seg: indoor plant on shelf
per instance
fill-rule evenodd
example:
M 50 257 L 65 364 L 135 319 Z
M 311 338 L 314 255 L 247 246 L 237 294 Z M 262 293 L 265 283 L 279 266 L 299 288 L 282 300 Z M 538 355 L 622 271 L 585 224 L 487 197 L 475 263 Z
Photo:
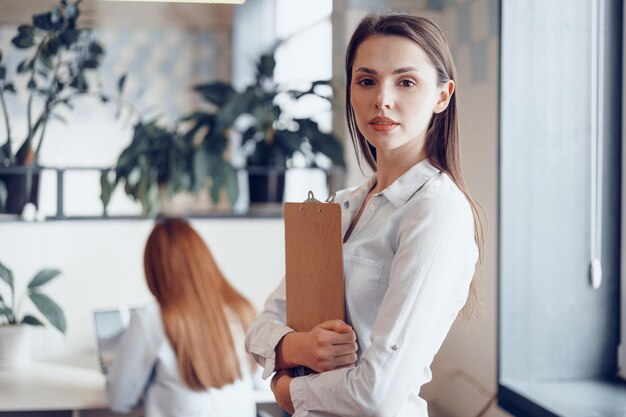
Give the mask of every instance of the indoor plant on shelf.
M 105 50 L 88 29 L 77 27 L 77 20 L 80 14 L 79 7 L 81 0 L 60 0 L 60 4 L 47 12 L 33 16 L 31 24 L 21 24 L 12 40 L 13 47 L 26 53 L 13 74 L 8 71 L 0 50 L 0 106 L 6 131 L 6 140 L 0 147 L 0 213 L 20 213 L 27 202 L 38 204 L 39 158 L 47 126 L 51 120 L 64 120 L 59 113 L 60 108 L 72 109 L 73 100 L 84 94 L 101 94 L 88 86 L 88 75 L 98 69 Z M 10 114 L 12 109 L 8 108 L 6 94 L 17 94 L 23 85 L 28 98 L 25 112 L 27 127 L 24 138 L 18 144 L 12 135 Z
M 297 119 L 289 117 L 279 103 L 286 96 L 296 101 L 307 95 L 315 95 L 331 102 L 331 97 L 318 92 L 321 86 L 330 86 L 328 81 L 314 81 L 308 90 L 300 91 L 283 88 L 274 81 L 275 60 L 273 51 L 261 56 L 257 64 L 255 82 L 239 93 L 230 85 L 223 82 L 215 82 L 196 86 L 195 89 L 211 104 L 217 108 L 216 115 L 211 121 L 211 129 L 229 136 L 233 131 L 239 131 L 249 176 L 250 202 L 281 201 L 285 170 L 289 160 L 298 154 L 305 160 L 307 167 L 317 167 L 320 154 L 328 158 L 333 166 L 345 167 L 342 144 L 333 134 L 322 132 L 315 121 L 308 118 Z M 272 196 L 267 194 L 270 189 L 275 191 Z
M 34 316 L 29 314 L 22 315 L 22 306 L 26 296 L 50 324 L 65 335 L 66 329 L 66 320 L 62 309 L 49 297 L 41 292 L 41 287 L 59 275 L 61 271 L 54 269 L 44 269 L 38 272 L 30 282 L 21 297 L 16 297 L 13 272 L 0 262 L 0 279 L 6 283 L 10 290 L 10 302 L 0 294 L 0 366 L 20 366 L 29 362 L 30 358 L 29 353 L 30 349 L 28 337 L 29 325 L 41 326 L 45 324 Z
M 112 173 L 104 172 L 101 176 L 101 197 L 105 215 L 112 193 L 118 184 L 123 183 L 125 193 L 135 200 L 141 203 L 143 215 L 153 217 L 159 214 L 187 214 L 195 209 L 188 206 L 193 203 L 192 199 L 203 191 L 209 194 L 211 199 L 200 210 L 215 210 L 219 204 L 224 202 L 224 193 L 230 203 L 219 209 L 229 211 L 236 199 L 238 190 L 235 170 L 225 158 L 226 138 L 213 138 L 194 122 L 188 130 L 182 130 L 180 123 L 173 127 L 168 127 L 156 120 L 140 121 L 135 124 L 132 141 L 121 153 Z M 198 114 L 185 118 L 185 122 L 202 117 Z M 185 199 L 185 205 L 181 207 L 176 205 L 177 200 Z

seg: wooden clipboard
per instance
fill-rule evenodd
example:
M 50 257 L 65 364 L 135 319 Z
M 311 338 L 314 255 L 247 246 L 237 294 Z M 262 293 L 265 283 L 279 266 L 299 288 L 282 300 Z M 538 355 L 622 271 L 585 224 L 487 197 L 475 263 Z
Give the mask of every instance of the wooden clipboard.
M 325 203 L 314 199 L 313 193 L 309 190 L 309 197 L 304 203 L 284 203 L 286 267 L 286 311 L 287 325 L 297 331 L 309 331 L 318 324 L 331 319 L 345 319 L 342 241 L 341 210 L 339 204 L 333 202 L 334 194 Z

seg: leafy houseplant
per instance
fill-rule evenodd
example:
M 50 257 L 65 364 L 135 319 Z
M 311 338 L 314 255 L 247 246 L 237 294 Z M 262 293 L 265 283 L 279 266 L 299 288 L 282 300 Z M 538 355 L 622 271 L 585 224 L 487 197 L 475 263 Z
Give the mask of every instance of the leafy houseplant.
M 179 124 L 173 128 L 166 127 L 154 120 L 137 122 L 134 127 L 133 137 L 130 145 L 123 150 L 114 169 L 114 176 L 112 180 L 108 172 L 103 172 L 101 176 L 101 197 L 105 214 L 113 191 L 119 183 L 124 182 L 124 191 L 135 200 L 141 202 L 143 215 L 156 216 L 161 210 L 161 197 L 173 198 L 176 194 L 188 192 L 195 194 L 208 187 L 212 203 L 216 206 L 224 190 L 232 206 L 238 195 L 236 172 L 225 157 L 228 141 L 224 135 L 204 128 L 204 124 L 214 116 L 207 114 L 195 113 L 182 119 L 181 122 L 191 122 L 191 127 L 184 131 Z
M 70 1 L 60 0 L 60 5 L 47 12 L 33 16 L 31 24 L 20 25 L 12 42 L 14 47 L 29 53 L 17 66 L 15 77 L 28 80 L 26 84 L 28 98 L 26 110 L 27 128 L 25 138 L 15 147 L 5 94 L 17 94 L 18 87 L 8 71 L 0 53 L 0 104 L 6 127 L 6 141 L 0 147 L 0 167 L 35 167 L 35 173 L 48 123 L 54 119 L 64 121 L 57 109 L 64 107 L 72 110 L 73 100 L 82 95 L 97 93 L 90 89 L 88 82 L 89 73 L 93 73 L 99 66 L 104 54 L 103 46 L 92 36 L 90 30 L 77 27 L 77 20 L 80 14 L 79 7 L 81 0 Z M 11 210 L 19 213 L 25 203 L 32 200 L 8 202 L 7 199 L 18 194 L 17 189 L 22 185 L 14 182 L 22 178 L 14 173 L 10 175 L 0 175 L 0 196 L 5 196 L 5 199 L 0 198 L 0 213 L 9 206 Z
M 320 131 L 317 123 L 310 119 L 292 119 L 286 115 L 278 102 L 286 96 L 296 101 L 309 94 L 331 101 L 330 97 L 317 92 L 319 87 L 329 85 L 329 81 L 314 81 L 308 90 L 302 91 L 284 89 L 274 81 L 275 58 L 272 52 L 261 56 L 257 66 L 255 82 L 239 93 L 229 84 L 222 82 L 215 82 L 194 87 L 207 101 L 218 109 L 215 116 L 207 120 L 206 125 L 211 130 L 219 132 L 240 131 L 242 138 L 242 149 L 252 149 L 246 157 L 247 164 L 250 174 L 254 169 L 262 171 L 262 176 L 267 178 L 267 172 L 273 170 L 283 173 L 290 158 L 299 152 L 305 156 L 309 167 L 317 167 L 316 154 L 322 154 L 328 157 L 335 166 L 345 167 L 342 147 L 340 141 L 331 134 Z M 242 129 L 239 122 L 240 115 L 249 115 L 250 122 Z M 251 173 L 250 180 L 250 191 L 258 188 Z
M 39 291 L 41 287 L 59 275 L 60 271 L 53 269 L 44 269 L 38 272 L 28 285 L 24 294 L 18 300 L 15 294 L 14 280 L 12 271 L 0 263 L 0 278 L 9 286 L 11 295 L 11 304 L 0 295 L 0 324 L 12 325 L 25 324 L 42 326 L 44 324 L 38 319 L 31 315 L 21 315 L 21 308 L 24 298 L 28 297 L 43 316 L 47 319 L 50 324 L 62 333 L 66 333 L 66 321 L 65 316 L 61 308 L 50 298 L 46 295 Z

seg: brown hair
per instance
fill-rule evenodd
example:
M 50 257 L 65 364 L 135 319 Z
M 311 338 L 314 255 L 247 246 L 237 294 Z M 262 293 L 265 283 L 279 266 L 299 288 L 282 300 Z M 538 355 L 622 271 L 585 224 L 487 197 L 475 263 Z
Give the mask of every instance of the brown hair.
M 348 45 L 345 64 L 346 76 L 346 114 L 348 126 L 359 164 L 361 163 L 360 153 L 371 168 L 376 171 L 376 159 L 366 139 L 357 126 L 351 100 L 352 69 L 357 50 L 363 41 L 373 35 L 386 35 L 399 36 L 412 40 L 424 50 L 436 70 L 439 86 L 451 80 L 457 82 L 456 69 L 444 35 L 440 28 L 428 19 L 422 17 L 397 14 L 378 15 L 370 14 L 363 18 L 355 30 Z M 464 194 L 470 204 L 474 219 L 474 236 L 479 252 L 479 263 L 482 263 L 484 234 L 481 218 L 482 208 L 473 199 L 468 191 L 462 174 L 460 160 L 457 91 L 456 88 L 445 111 L 433 114 L 426 134 L 425 151 L 428 160 L 439 169 L 447 174 Z M 474 279 L 470 291 L 470 298 L 473 304 L 477 298 Z
M 198 234 L 186 221 L 179 219 L 164 219 L 157 222 L 148 239 L 144 254 L 144 268 L 148 287 L 159 303 L 165 331 L 176 355 L 181 378 L 190 389 L 201 391 L 213 387 L 217 388 L 233 382 L 241 377 L 241 367 L 231 329 L 230 313 L 239 321 L 243 329 L 247 329 L 255 313 L 252 305 L 229 284 L 216 264 L 207 246 Z

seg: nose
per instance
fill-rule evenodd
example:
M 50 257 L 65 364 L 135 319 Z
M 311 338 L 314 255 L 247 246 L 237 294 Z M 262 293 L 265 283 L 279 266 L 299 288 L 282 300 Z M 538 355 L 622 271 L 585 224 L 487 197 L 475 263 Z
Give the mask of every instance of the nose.
M 389 88 L 383 85 L 381 85 L 377 91 L 375 99 L 374 104 L 377 109 L 391 109 L 393 102 L 393 97 L 391 92 Z

